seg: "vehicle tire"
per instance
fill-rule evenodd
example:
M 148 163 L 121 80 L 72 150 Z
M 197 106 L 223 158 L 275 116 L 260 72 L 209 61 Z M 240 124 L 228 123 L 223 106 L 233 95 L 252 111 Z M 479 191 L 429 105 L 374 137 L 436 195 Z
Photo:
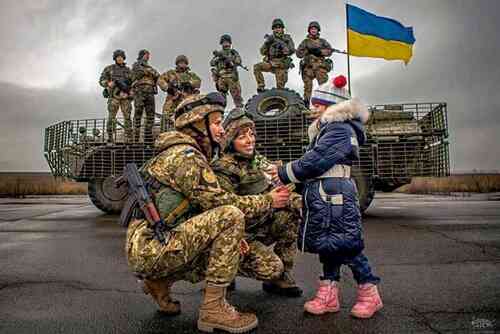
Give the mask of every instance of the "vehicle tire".
M 113 214 L 120 213 L 123 207 L 128 194 L 126 185 L 121 186 L 119 189 L 114 186 L 114 181 L 117 177 L 109 176 L 105 178 L 99 178 L 93 179 L 88 182 L 88 194 L 93 204 L 98 208 L 106 213 Z
M 288 116 L 288 112 L 291 107 L 298 107 L 297 111 L 305 109 L 304 102 L 300 94 L 290 89 L 285 88 L 283 89 L 273 88 L 255 95 L 249 99 L 245 106 L 245 111 L 254 121 L 261 120 L 273 120 L 282 118 Z
M 374 184 L 370 176 L 353 175 L 358 190 L 359 198 L 360 209 L 363 214 L 368 208 L 373 200 L 375 195 L 375 191 Z

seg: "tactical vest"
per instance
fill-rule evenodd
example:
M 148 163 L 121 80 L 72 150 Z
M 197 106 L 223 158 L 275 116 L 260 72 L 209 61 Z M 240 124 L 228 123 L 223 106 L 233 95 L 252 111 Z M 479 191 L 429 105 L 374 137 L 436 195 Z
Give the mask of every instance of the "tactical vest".
M 142 174 L 148 190 L 154 201 L 156 207 L 161 217 L 169 229 L 175 228 L 187 220 L 200 213 L 200 211 L 191 204 L 189 200 L 181 193 L 175 190 L 171 187 L 159 181 L 152 175 L 143 171 Z
M 226 67 L 223 61 L 219 59 L 217 62 L 216 71 L 217 69 L 217 74 L 219 77 L 226 78 L 233 78 L 238 79 L 238 74 L 237 67 L 234 63 L 234 66 L 230 67 Z M 225 49 L 221 50 L 223 52 L 224 56 L 229 57 L 233 62 L 234 60 L 235 54 L 232 49 L 223 50 Z

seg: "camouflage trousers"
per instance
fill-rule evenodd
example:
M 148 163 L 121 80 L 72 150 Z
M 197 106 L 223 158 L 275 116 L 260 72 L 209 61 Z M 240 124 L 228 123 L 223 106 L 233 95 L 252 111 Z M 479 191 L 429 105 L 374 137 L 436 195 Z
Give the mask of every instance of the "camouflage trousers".
M 169 130 L 174 128 L 175 118 L 175 111 L 178 105 L 179 105 L 183 98 L 182 96 L 172 95 L 167 95 L 163 107 L 161 128 L 163 132 L 164 131 Z
M 276 88 L 284 88 L 288 80 L 288 69 L 285 64 L 280 64 L 276 65 L 268 62 L 262 62 L 254 65 L 254 74 L 257 84 L 258 89 L 265 89 L 265 82 L 263 72 L 270 72 L 275 74 L 276 82 Z
M 121 110 L 123 116 L 124 122 L 123 126 L 125 134 L 125 141 L 129 143 L 132 139 L 132 132 L 131 111 L 132 107 L 130 99 L 126 98 L 122 98 L 118 99 L 113 97 L 108 99 L 107 105 L 108 113 L 107 127 L 108 141 L 115 141 L 116 123 L 116 119 L 118 111 Z
M 152 92 L 136 91 L 134 97 L 134 141 L 139 143 L 140 137 L 141 122 L 143 115 L 145 116 L 146 120 L 145 119 L 143 138 L 144 142 L 153 143 L 153 128 L 155 117 L 155 96 Z
M 309 101 L 311 97 L 313 84 L 313 80 L 316 79 L 320 85 L 328 81 L 328 72 L 326 68 L 322 66 L 311 65 L 307 65 L 304 69 L 302 73 L 302 78 L 304 85 L 304 90 L 303 97 L 305 101 Z
M 134 273 L 141 277 L 153 279 L 166 278 L 172 281 L 183 279 L 193 266 L 194 262 L 198 260 L 202 254 L 206 264 L 203 277 L 210 283 L 222 285 L 228 285 L 234 278 L 238 269 L 240 243 L 244 235 L 244 214 L 234 206 L 222 206 L 205 212 L 190 219 L 170 231 L 170 238 L 166 244 L 162 244 L 152 237 L 152 231 L 147 226 L 147 220 L 135 220 L 130 223 L 127 233 L 126 252 L 129 266 Z
M 270 215 L 262 225 L 256 226 L 247 226 L 245 238 L 249 244 L 250 250 L 246 255 L 240 257 L 238 275 L 262 281 L 267 281 L 280 278 L 284 270 L 290 272 L 293 268 L 294 263 L 297 250 L 297 240 L 298 234 L 299 216 L 295 213 L 289 210 L 277 210 Z M 178 274 L 172 281 L 183 280 L 193 283 L 197 283 L 203 281 L 208 263 L 209 253 L 204 253 L 194 260 L 190 266 L 190 269 Z
M 228 92 L 231 94 L 235 107 L 243 107 L 243 100 L 241 96 L 241 87 L 238 79 L 231 77 L 219 77 L 214 79 L 218 91 L 227 96 Z

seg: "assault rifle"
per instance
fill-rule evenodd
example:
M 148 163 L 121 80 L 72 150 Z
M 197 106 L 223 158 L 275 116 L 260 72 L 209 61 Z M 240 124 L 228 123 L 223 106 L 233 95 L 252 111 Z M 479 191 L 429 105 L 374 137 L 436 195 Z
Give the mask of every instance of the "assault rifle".
M 242 65 L 243 64 L 236 64 L 227 56 L 221 51 L 214 50 L 213 53 L 213 55 L 217 58 L 218 58 L 223 62 L 225 67 L 227 68 L 236 67 L 240 67 L 246 71 L 249 71 L 247 67 Z
M 141 211 L 148 222 L 148 226 L 153 230 L 155 238 L 161 243 L 165 243 L 164 233 L 167 229 L 163 220 L 160 216 L 156 207 L 147 189 L 135 163 L 129 163 L 125 166 L 123 175 L 115 181 L 115 186 L 119 187 L 125 184 L 128 184 L 128 198 L 120 218 L 121 223 L 123 224 L 123 219 L 127 219 L 126 224 L 128 224 L 132 211 L 138 207 Z

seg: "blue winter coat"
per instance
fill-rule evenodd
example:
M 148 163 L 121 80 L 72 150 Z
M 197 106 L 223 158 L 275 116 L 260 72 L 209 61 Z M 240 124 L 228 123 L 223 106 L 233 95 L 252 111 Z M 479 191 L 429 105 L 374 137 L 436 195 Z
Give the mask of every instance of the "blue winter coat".
M 298 243 L 299 248 L 308 252 L 334 256 L 338 258 L 349 258 L 357 255 L 363 250 L 364 246 L 357 188 L 353 179 L 336 177 L 318 178 L 335 165 L 339 164 L 352 166 L 352 162 L 359 159 L 359 146 L 367 140 L 362 123 L 358 120 L 349 120 L 320 123 L 319 132 L 311 143 L 306 153 L 298 160 L 293 161 L 278 169 L 278 175 L 283 183 L 298 182 L 305 183 L 305 189 L 303 195 L 303 222 L 300 227 L 300 231 Z

